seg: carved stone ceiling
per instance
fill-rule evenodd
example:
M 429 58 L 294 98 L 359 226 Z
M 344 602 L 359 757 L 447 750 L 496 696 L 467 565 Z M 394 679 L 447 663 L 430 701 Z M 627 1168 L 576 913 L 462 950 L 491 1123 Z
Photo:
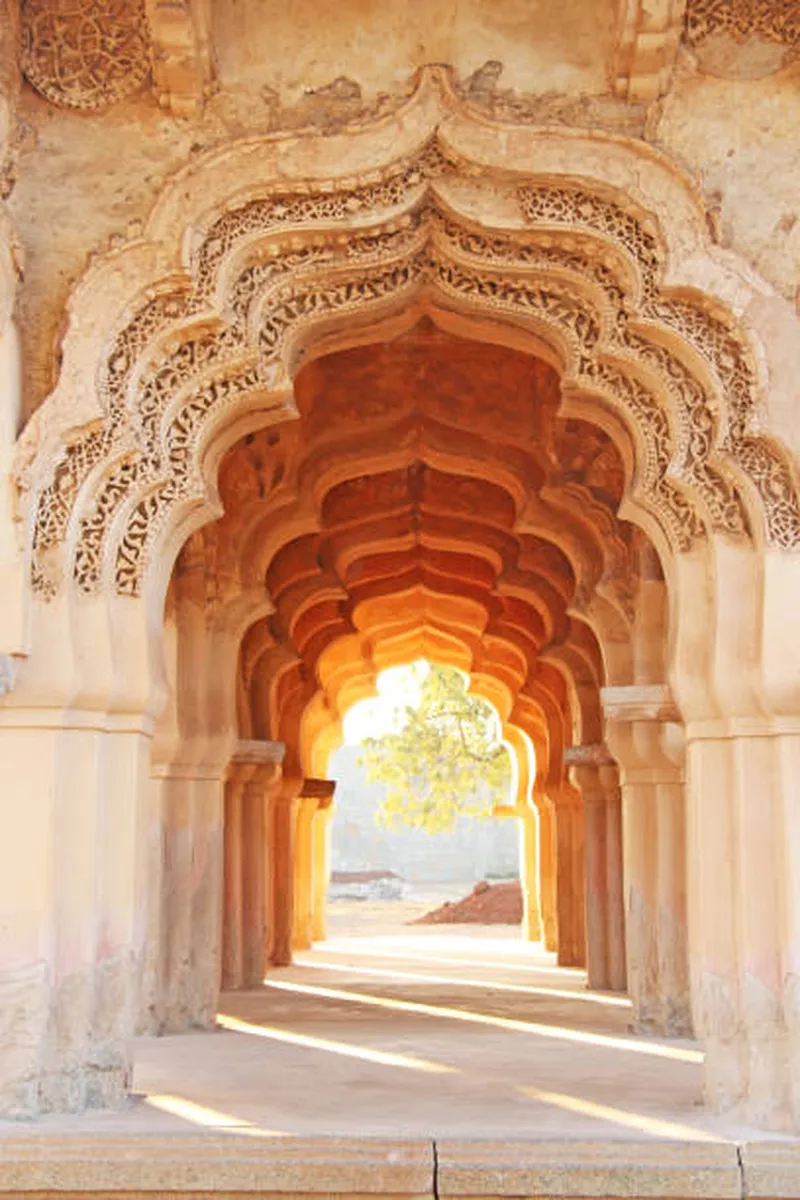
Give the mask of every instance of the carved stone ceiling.
M 502 682 L 513 695 L 529 695 L 541 672 L 540 656 L 572 639 L 581 623 L 574 614 L 594 587 L 605 585 L 622 612 L 630 602 L 630 528 L 615 518 L 625 482 L 619 454 L 605 434 L 583 422 L 558 418 L 558 375 L 547 363 L 519 352 L 446 334 L 426 320 L 409 333 L 391 341 L 332 354 L 305 365 L 295 382 L 299 420 L 246 437 L 223 460 L 219 487 L 226 515 L 196 536 L 182 557 L 203 555 L 216 603 L 248 586 L 265 584 L 276 611 L 259 629 L 268 672 L 280 661 L 287 696 L 298 689 L 307 702 L 326 678 L 336 675 L 340 695 L 355 687 L 381 646 L 400 646 L 399 658 L 460 646 L 465 664 Z

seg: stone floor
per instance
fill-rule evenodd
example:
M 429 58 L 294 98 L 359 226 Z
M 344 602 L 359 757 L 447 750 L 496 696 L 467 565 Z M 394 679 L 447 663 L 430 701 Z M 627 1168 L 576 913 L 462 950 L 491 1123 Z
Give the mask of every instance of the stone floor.
M 403 923 L 431 902 L 371 904 L 340 902 L 331 909 L 331 939 L 289 968 L 271 973 L 261 990 L 222 996 L 219 1031 L 138 1041 L 135 1047 L 134 1097 L 124 1111 L 49 1118 L 24 1126 L 25 1132 L 142 1134 L 199 1131 L 269 1137 L 282 1134 L 435 1138 L 602 1138 L 743 1141 L 764 1135 L 705 1114 L 700 1101 L 702 1053 L 696 1043 L 640 1037 L 629 1033 L 630 1007 L 623 996 L 586 992 L 583 972 L 558 968 L 552 955 L 522 941 L 515 927 L 417 927 Z M 21 1133 L 20 1123 L 0 1122 L 0 1133 Z

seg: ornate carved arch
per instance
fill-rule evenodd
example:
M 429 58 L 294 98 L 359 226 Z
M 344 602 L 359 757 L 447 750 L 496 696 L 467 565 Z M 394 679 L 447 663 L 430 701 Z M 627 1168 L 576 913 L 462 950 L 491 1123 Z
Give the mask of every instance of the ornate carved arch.
M 459 116 L 462 143 L 475 122 L 475 158 L 453 150 L 441 110 L 417 148 L 352 180 L 310 178 L 266 181 L 184 229 L 181 271 L 151 275 L 160 255 L 147 252 L 152 281 L 129 301 L 91 365 L 100 417 L 74 432 L 62 429 L 54 462 L 52 437 L 32 456 L 42 415 L 21 450 L 21 480 L 27 491 L 33 591 L 47 600 L 64 587 L 136 596 L 165 532 L 192 509 L 214 514 L 213 482 L 204 466 L 205 449 L 227 424 L 252 411 L 263 424 L 292 417 L 291 380 L 297 365 L 320 345 L 341 345 L 357 336 L 354 330 L 412 308 L 482 321 L 486 338 L 544 347 L 560 368 L 567 405 L 612 430 L 629 464 L 626 500 L 666 550 L 686 550 L 709 529 L 794 549 L 800 542 L 800 501 L 789 458 L 774 441 L 758 432 L 759 384 L 757 367 L 745 335 L 726 306 L 693 290 L 665 284 L 670 251 L 663 229 L 650 213 L 618 188 L 570 173 L 541 175 L 515 160 L 485 161 L 483 122 Z M 169 225 L 164 205 L 154 214 L 153 229 Z M 415 103 L 430 108 L 430 77 Z M 453 106 L 439 78 L 439 108 Z M 375 127 L 376 155 L 383 152 L 384 129 Z M 80 295 L 72 312 L 80 342 Z M 98 289 L 87 288 L 86 305 L 97 305 Z M 247 173 L 252 174 L 252 146 L 246 146 Z M 632 164 L 640 152 L 623 147 Z

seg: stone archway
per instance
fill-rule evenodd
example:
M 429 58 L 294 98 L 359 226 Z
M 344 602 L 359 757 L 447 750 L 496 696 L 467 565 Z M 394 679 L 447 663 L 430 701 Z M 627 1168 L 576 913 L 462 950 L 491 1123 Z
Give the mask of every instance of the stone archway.
M 292 383 L 300 364 L 427 312 L 449 330 L 540 354 L 560 372 L 564 415 L 592 421 L 612 439 L 626 467 L 622 516 L 642 526 L 663 563 L 670 604 L 668 677 L 678 709 L 687 738 L 690 956 L 694 1021 L 707 1049 L 707 1096 L 718 1108 L 738 1104 L 751 1121 L 796 1123 L 797 1019 L 794 1009 L 798 906 L 793 799 L 800 713 L 790 601 L 800 577 L 800 513 L 794 461 L 782 446 L 763 395 L 770 369 L 747 309 L 760 284 L 709 242 L 703 213 L 691 187 L 666 160 L 623 139 L 498 125 L 457 103 L 443 71 L 430 69 L 405 109 L 360 132 L 323 139 L 264 138 L 229 147 L 186 169 L 166 188 L 143 237 L 97 260 L 74 292 L 59 384 L 20 440 L 17 464 L 26 560 L 30 654 L 0 712 L 3 783 L 28 813 L 27 844 L 12 853 L 32 863 L 4 982 L 19 997 L 28 1056 L 5 1086 L 8 1106 L 72 1107 L 114 1095 L 125 1083 L 124 1039 L 133 1018 L 144 943 L 150 743 L 164 688 L 160 634 L 164 597 L 174 560 L 189 535 L 219 513 L 215 477 L 222 456 L 242 435 L 295 416 Z M 628 720 L 643 717 L 629 695 Z

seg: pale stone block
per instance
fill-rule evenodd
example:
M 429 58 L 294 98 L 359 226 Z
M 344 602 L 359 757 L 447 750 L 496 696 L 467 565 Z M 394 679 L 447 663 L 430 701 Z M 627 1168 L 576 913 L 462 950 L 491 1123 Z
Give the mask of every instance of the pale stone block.
M 522 1197 L 662 1197 L 740 1200 L 741 1190 L 737 1150 L 734 1144 L 615 1141 L 521 1142 L 467 1141 L 437 1141 L 437 1190 L 439 1196 L 476 1198 L 497 1196 Z
M 139 1137 L 99 1136 L 47 1137 L 47 1154 L 43 1154 L 41 1136 L 0 1138 L 0 1197 L 23 1193 L 132 1196 L 160 1194 L 196 1196 L 201 1192 L 233 1196 L 257 1195 L 278 1200 L 282 1196 L 314 1195 L 355 1199 L 377 1195 L 394 1200 L 415 1200 L 433 1195 L 434 1162 L 431 1142 L 371 1139 L 256 1138 L 200 1134 Z

